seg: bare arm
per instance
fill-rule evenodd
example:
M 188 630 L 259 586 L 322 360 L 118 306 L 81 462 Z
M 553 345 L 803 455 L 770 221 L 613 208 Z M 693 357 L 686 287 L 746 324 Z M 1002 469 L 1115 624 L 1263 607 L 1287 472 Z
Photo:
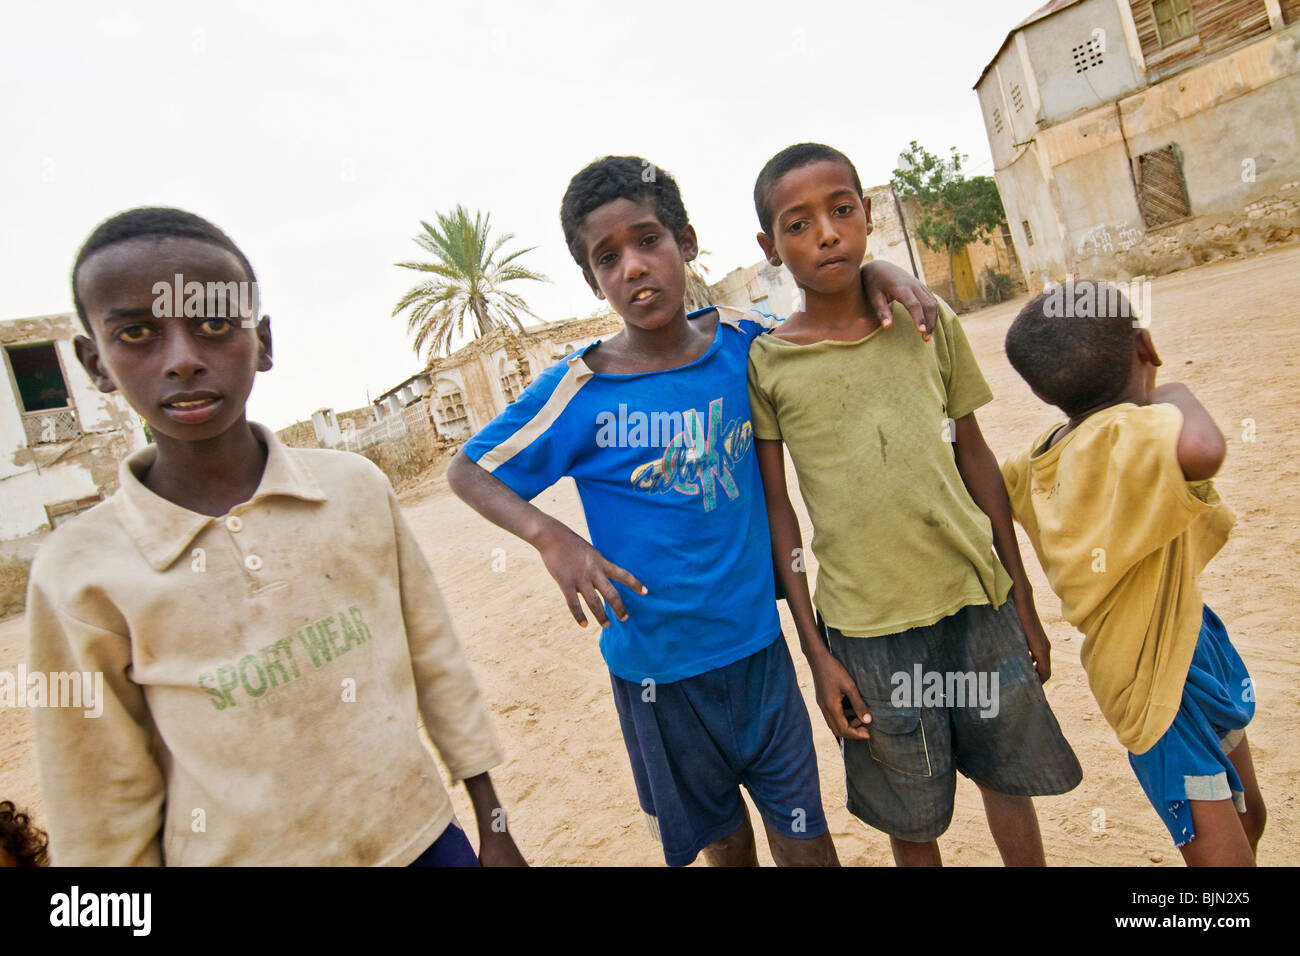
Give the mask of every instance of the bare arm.
M 485 866 L 528 866 L 509 833 L 504 810 L 501 806 L 488 773 L 484 773 L 466 779 L 464 783 L 475 813 L 479 836 L 479 861 Z
M 996 554 L 1013 581 L 1012 596 L 1040 681 L 1045 682 L 1051 677 L 1050 645 L 1037 614 L 1012 522 L 1011 509 L 1004 482 L 995 457 L 984 440 L 974 412 L 957 420 L 955 425 L 956 463 L 964 483 L 974 502 L 989 517 Z
M 600 626 L 608 626 L 605 604 L 622 620 L 627 620 L 627 612 L 611 578 L 646 595 L 647 589 L 629 572 L 610 562 L 591 545 L 566 526 L 523 499 L 508 487 L 466 456 L 463 451 L 456 455 L 447 471 L 448 482 L 454 493 L 484 517 L 532 545 L 540 554 L 549 573 L 555 578 L 577 623 L 584 627 L 588 624 L 579 598 L 584 599 Z
M 889 303 L 896 300 L 907 309 L 923 339 L 929 340 L 937 324 L 938 318 L 938 306 L 936 298 L 923 283 L 894 264 L 883 260 L 874 260 L 863 265 L 861 269 L 862 284 L 872 311 L 884 327 L 890 327 L 894 317 Z
M 1226 456 L 1226 445 L 1223 435 L 1208 412 L 1183 383 L 1170 383 L 1153 388 L 1149 394 L 1149 402 L 1173 404 L 1183 414 L 1183 425 L 1179 435 L 1177 450 L 1178 461 L 1186 480 L 1197 481 L 1212 478 L 1219 470 Z
M 802 542 L 798 521 L 790 502 L 785 479 L 783 445 L 779 440 L 756 439 L 755 444 L 763 485 L 770 526 L 775 570 L 786 593 L 803 652 L 812 670 L 818 703 L 829 726 L 836 736 L 864 739 L 869 736 L 864 726 L 871 719 L 853 681 L 840 663 L 834 659 L 819 634 L 809 593 L 801 550 Z

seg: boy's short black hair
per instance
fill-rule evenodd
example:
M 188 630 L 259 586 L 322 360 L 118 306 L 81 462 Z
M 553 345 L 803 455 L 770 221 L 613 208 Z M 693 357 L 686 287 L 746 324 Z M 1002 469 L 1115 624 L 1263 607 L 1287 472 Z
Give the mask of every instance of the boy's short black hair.
M 1073 284 L 1074 295 L 1095 297 L 1095 306 L 1083 311 L 1066 302 L 1066 287 L 1057 286 L 1041 294 L 1024 307 L 1008 329 L 1005 340 L 1005 353 L 1011 365 L 1039 395 L 1071 416 L 1115 399 L 1127 386 L 1131 371 L 1135 337 L 1134 318 L 1126 296 L 1113 285 L 1078 279 Z
M 574 259 L 584 271 L 590 270 L 586 251 L 578 233 L 586 217 L 602 205 L 621 198 L 636 202 L 646 202 L 653 206 L 657 218 L 677 238 L 690 223 L 677 184 L 668 171 L 655 166 L 645 159 L 633 156 L 607 156 L 589 164 L 572 178 L 562 199 L 560 217 L 566 243 Z
M 779 180 L 791 171 L 821 161 L 843 163 L 851 173 L 856 193 L 861 196 L 863 191 L 859 175 L 855 167 L 846 155 L 831 147 L 816 143 L 803 143 L 786 147 L 768 160 L 757 177 L 754 188 L 754 202 L 762 231 L 770 235 L 773 215 L 768 203 L 770 192 Z
M 250 282 L 257 283 L 254 270 L 242 251 L 221 229 L 196 214 L 170 207 L 139 207 L 119 213 L 99 224 L 82 245 L 75 260 L 71 278 L 74 303 L 78 317 L 89 333 L 90 328 L 86 312 L 77 287 L 77 274 L 84 262 L 93 254 L 107 247 L 137 238 L 189 238 L 207 242 L 231 252 L 244 268 Z
M 0 802 L 0 850 L 12 857 L 18 868 L 48 866 L 48 838 L 45 832 L 34 826 L 27 814 L 18 812 L 14 803 L 7 801 Z

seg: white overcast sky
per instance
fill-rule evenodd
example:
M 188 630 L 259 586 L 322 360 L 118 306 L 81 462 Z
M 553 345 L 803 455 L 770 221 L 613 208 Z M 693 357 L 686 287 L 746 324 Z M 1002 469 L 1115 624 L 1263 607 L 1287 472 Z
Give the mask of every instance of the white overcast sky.
M 392 263 L 424 256 L 411 240 L 420 221 L 460 203 L 490 212 L 494 225 L 537 249 L 524 260 L 554 281 L 518 289 L 546 320 L 588 315 L 597 305 L 564 247 L 557 208 L 569 178 L 591 159 L 614 152 L 642 155 L 676 175 L 714 278 L 759 259 L 750 191 L 757 171 L 770 155 L 792 142 L 825 141 L 849 154 L 867 185 L 887 182 L 899 151 L 912 139 L 942 154 L 952 145 L 969 154 L 971 171 L 991 174 L 991 160 L 973 85 L 1009 30 L 1039 5 L 1031 0 L 857 0 L 620 3 L 498 2 L 53 2 L 8 6 L 0 52 L 0 319 L 72 311 L 68 274 L 77 247 L 100 220 L 134 205 L 175 205 L 215 221 L 243 248 L 257 271 L 275 334 L 275 370 L 258 378 L 249 416 L 278 428 L 323 407 L 354 408 L 423 367 L 391 307 L 419 276 Z

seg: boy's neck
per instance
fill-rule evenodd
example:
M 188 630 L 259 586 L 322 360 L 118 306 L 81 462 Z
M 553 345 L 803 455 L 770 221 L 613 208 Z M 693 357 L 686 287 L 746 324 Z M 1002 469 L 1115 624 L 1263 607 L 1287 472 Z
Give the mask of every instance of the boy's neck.
M 1070 417 L 1066 424 L 1070 426 L 1057 437 L 1062 437 L 1066 434 L 1073 431 L 1098 412 L 1121 405 L 1151 405 L 1151 396 L 1144 381 L 1136 380 L 1131 380 L 1123 391 L 1107 402 L 1103 402 L 1095 406 Z
M 161 497 L 191 511 L 212 516 L 221 516 L 252 497 L 261 481 L 269 451 L 257 437 L 245 418 L 241 417 L 235 425 L 212 439 L 193 442 L 176 440 L 163 435 L 155 435 L 158 455 L 141 480 L 144 485 Z
M 711 323 L 706 327 L 700 323 L 688 320 L 684 306 L 679 315 L 667 324 L 656 329 L 644 329 L 625 321 L 621 343 L 610 342 L 615 348 L 593 356 L 593 369 L 601 372 L 626 373 L 669 370 L 687 365 L 701 357 L 712 340 L 711 332 L 716 329 Z
M 810 329 L 818 329 L 833 337 L 837 333 L 846 333 L 859 337 L 879 327 L 879 321 L 873 316 L 860 280 L 856 279 L 840 290 L 824 294 L 800 285 L 804 298 L 804 308 L 801 315 L 801 324 Z

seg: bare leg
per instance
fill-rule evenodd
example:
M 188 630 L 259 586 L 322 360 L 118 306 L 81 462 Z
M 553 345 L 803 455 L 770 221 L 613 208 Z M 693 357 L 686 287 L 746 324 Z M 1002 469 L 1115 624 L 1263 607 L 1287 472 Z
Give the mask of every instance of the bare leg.
M 943 866 L 937 840 L 920 843 L 902 840 L 891 836 L 890 841 L 896 865 L 900 867 L 934 867 Z
M 1255 867 L 1255 857 L 1232 799 L 1211 801 L 1201 800 L 1188 800 L 1193 822 L 1195 837 L 1179 849 L 1188 867 L 1215 866 Z
M 773 857 L 778 866 L 824 866 L 839 867 L 840 863 L 831 837 L 829 833 L 810 839 L 799 839 L 777 832 L 764 819 L 764 825 Z
M 758 866 L 758 861 L 753 829 L 749 820 L 747 807 L 743 822 L 735 831 L 704 848 L 703 853 L 709 865 L 715 867 L 735 867 Z
M 979 786 L 990 830 L 1005 866 L 1045 866 L 1045 858 L 1040 831 L 1032 798 L 1005 794 Z
M 1238 816 L 1252 851 L 1256 853 L 1258 844 L 1264 830 L 1267 817 L 1267 812 L 1256 777 L 1251 754 L 1245 735 L 1236 748 L 1228 755 L 1243 784 L 1246 813 Z

